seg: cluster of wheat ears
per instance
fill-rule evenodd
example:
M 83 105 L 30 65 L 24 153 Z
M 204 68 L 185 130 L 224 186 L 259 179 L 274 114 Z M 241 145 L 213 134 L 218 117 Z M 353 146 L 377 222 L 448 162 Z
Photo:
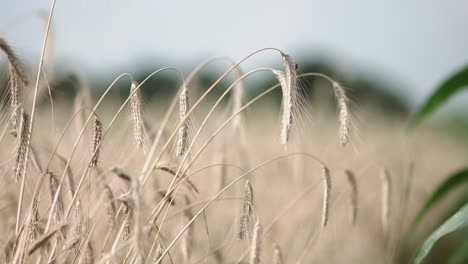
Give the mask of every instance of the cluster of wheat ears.
M 298 73 L 297 67 L 289 55 L 281 50 L 270 48 L 260 49 L 236 62 L 230 60 L 231 66 L 195 100 L 189 91 L 193 80 L 201 70 L 214 61 L 227 58 L 215 58 L 203 62 L 186 77 L 177 68 L 163 68 L 153 72 L 139 83 L 126 73 L 119 76 L 111 83 L 93 106 L 89 93 L 83 90 L 76 95 L 73 115 L 57 135 L 44 135 L 43 127 L 56 126 L 48 123 L 46 109 L 36 105 L 42 86 L 51 94 L 44 69 L 40 63 L 35 86 L 30 84 L 26 70 L 6 40 L 0 38 L 0 48 L 7 59 L 9 72 L 8 90 L 5 94 L 1 140 L 10 137 L 15 138 L 14 143 L 2 145 L 3 151 L 11 147 L 14 153 L 3 167 L 9 167 L 6 182 L 18 194 L 10 198 L 14 217 L 2 213 L 2 222 L 11 233 L 4 234 L 2 249 L 4 263 L 198 263 L 202 262 L 231 263 L 285 263 L 287 254 L 289 262 L 308 263 L 309 252 L 316 243 L 314 235 L 301 236 L 301 251 L 294 256 L 283 249 L 297 246 L 282 244 L 277 241 L 295 241 L 291 238 L 274 237 L 275 223 L 310 192 L 315 185 L 308 186 L 297 195 L 275 187 L 275 194 L 292 203 L 284 208 L 272 206 L 272 221 L 259 215 L 257 201 L 268 198 L 253 186 L 253 174 L 282 160 L 298 156 L 313 160 L 321 170 L 321 199 L 320 222 L 313 230 L 326 230 L 333 216 L 331 196 L 335 181 L 331 167 L 310 152 L 295 152 L 288 148 L 293 128 L 299 125 L 305 102 L 300 80 L 309 76 L 322 78 L 328 82 L 337 101 L 339 130 L 337 144 L 346 147 L 350 138 L 351 117 L 346 92 L 340 83 L 321 73 Z M 251 145 L 244 137 L 246 124 L 245 109 L 280 87 L 282 96 L 279 141 L 283 154 L 251 166 L 246 153 L 251 152 Z M 140 88 L 149 78 L 166 71 L 176 72 L 180 77 L 181 85 L 157 126 L 145 120 L 145 105 Z M 388 170 L 381 168 L 379 213 L 382 230 L 387 233 L 392 217 L 392 177 Z M 99 112 L 102 102 L 118 81 L 130 79 L 129 95 L 112 116 L 105 120 Z M 358 221 L 360 187 L 358 180 L 352 170 L 343 170 L 346 181 L 347 207 L 347 225 L 354 226 Z M 262 52 L 278 52 L 284 69 L 258 68 L 243 74 L 240 64 Z M 270 72 L 279 82 L 247 101 L 245 78 L 259 72 Z M 210 101 L 207 96 L 230 74 L 236 78 L 209 109 L 198 127 L 193 120 L 194 111 Z M 124 139 L 109 141 L 110 134 L 128 123 L 133 139 L 132 147 L 123 147 Z M 230 94 L 229 116 L 216 125 L 210 125 L 222 100 Z M 127 153 L 125 162 L 121 161 L 103 163 L 106 148 L 112 152 Z M 286 233 L 301 233 L 302 227 L 290 220 Z M 227 162 L 227 155 L 241 152 L 240 165 Z M 215 216 L 210 217 L 208 208 L 225 205 Z M 201 160 L 212 160 L 212 163 L 195 170 L 194 165 Z M 301 205 L 300 211 L 317 210 L 312 206 Z M 193 175 L 204 174 L 211 176 L 195 181 Z M 236 171 L 235 177 L 228 177 L 228 168 Z M 268 181 L 260 189 L 273 188 Z M 288 175 L 282 175 L 279 180 L 290 181 Z M 172 115 L 177 109 L 178 113 L 175 123 Z M 202 136 L 202 131 L 210 131 L 208 136 Z M 127 114 L 129 119 L 119 120 Z M 308 140 L 300 137 L 299 142 Z

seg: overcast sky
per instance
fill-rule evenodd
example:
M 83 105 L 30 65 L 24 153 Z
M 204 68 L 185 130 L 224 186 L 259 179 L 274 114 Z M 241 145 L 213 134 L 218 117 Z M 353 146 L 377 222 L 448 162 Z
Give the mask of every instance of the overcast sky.
M 279 1 L 267 0 L 238 0 L 234 1 L 212 0 L 185 1 L 125 0 L 57 0 L 54 20 L 55 42 L 55 61 L 71 62 L 86 71 L 109 69 L 129 70 L 130 62 L 137 63 L 140 59 L 164 57 L 179 62 L 200 60 L 215 55 L 226 55 L 237 59 L 260 47 L 276 47 L 291 53 L 294 58 L 309 52 L 329 51 L 338 62 L 349 68 L 356 66 L 386 74 L 388 78 L 394 78 L 405 86 L 418 103 L 425 98 L 434 86 L 449 73 L 468 62 L 468 1 L 458 0 L 386 0 L 335 1 L 331 0 L 316 1 L 308 0 Z M 49 10 L 51 0 L 3 0 L 0 12 L 0 35 L 6 38 L 22 57 L 37 61 L 44 25 L 37 13 L 41 10 Z

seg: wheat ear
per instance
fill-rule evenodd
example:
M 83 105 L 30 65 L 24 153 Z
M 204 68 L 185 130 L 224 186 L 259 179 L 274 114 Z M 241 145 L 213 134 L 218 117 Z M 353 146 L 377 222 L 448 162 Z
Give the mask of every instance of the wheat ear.
M 348 100 L 346 96 L 345 91 L 341 85 L 337 82 L 333 82 L 333 87 L 336 98 L 338 103 L 339 113 L 339 119 L 340 129 L 339 127 L 340 143 L 343 147 L 344 146 L 349 142 L 349 130 L 350 116 L 347 102 Z
M 56 175 L 51 171 L 47 170 L 47 175 L 49 175 L 49 186 L 51 201 L 53 201 L 55 196 L 57 195 L 57 191 L 59 191 L 58 186 L 59 188 L 59 180 L 58 180 Z M 56 209 L 56 221 L 59 220 L 59 216 L 63 215 L 64 211 L 64 204 L 62 196 L 61 196 L 59 192 L 58 197 Z
M 38 238 L 31 246 L 28 251 L 29 256 L 30 255 L 36 251 L 38 249 L 47 243 L 50 239 L 50 238 L 68 224 L 62 224 L 45 234 Z
M 245 239 L 245 238 L 247 234 L 247 230 L 251 215 L 252 215 L 253 199 L 254 199 L 252 186 L 251 185 L 249 181 L 247 180 L 244 186 L 244 198 L 240 223 L 240 230 L 238 234 L 238 238 L 242 240 Z
M 137 144 L 137 148 L 142 148 L 144 144 L 144 126 L 143 115 L 142 98 L 141 94 L 140 89 L 137 89 L 138 85 L 135 81 L 132 81 L 130 92 L 131 117 L 131 122 L 133 134 Z
M 391 207 L 391 176 L 388 170 L 384 168 L 381 174 L 382 186 L 382 223 L 385 233 L 388 229 L 389 222 L 391 211 L 390 212 Z
M 184 155 L 188 147 L 189 141 L 188 137 L 189 137 L 188 133 L 189 127 L 189 120 L 188 118 L 186 119 L 189 107 L 188 90 L 186 86 L 184 85 L 179 98 L 179 122 L 183 122 L 178 132 L 178 137 L 176 149 L 176 156 L 181 157 Z
M 103 201 L 105 204 L 107 215 L 106 214 L 107 225 L 108 223 L 110 229 L 113 230 L 115 226 L 116 210 L 114 202 L 114 198 L 113 193 L 110 187 L 106 184 L 107 185 L 104 185 L 103 197 Z
M 24 176 L 26 168 L 26 161 L 27 149 L 29 145 L 30 136 L 29 134 L 30 122 L 30 118 L 28 114 L 24 110 L 20 104 L 18 107 L 20 115 L 20 123 L 18 129 L 17 136 L 18 134 L 16 146 L 15 160 L 13 173 L 13 177 L 16 182 Z
M 355 225 L 357 219 L 358 207 L 358 191 L 356 178 L 351 170 L 346 170 L 345 173 L 347 177 L 347 181 L 349 185 L 350 189 L 350 194 L 351 214 L 351 221 L 352 225 Z
M 274 243 L 273 248 L 273 264 L 283 264 L 283 258 L 280 246 L 276 243 Z
M 324 186 L 323 184 L 324 190 L 323 194 L 322 213 L 322 227 L 324 227 L 327 225 L 329 217 L 329 207 L 331 190 L 332 186 L 330 173 L 329 169 L 324 165 L 326 164 L 322 164 L 322 175 Z
M 293 121 L 293 113 L 296 102 L 297 92 L 297 75 L 295 66 L 291 58 L 288 54 L 281 53 L 285 70 L 283 81 L 280 80 L 280 84 L 282 85 L 283 101 L 283 112 L 282 121 L 281 138 L 281 142 L 284 146 L 288 142 Z
M 94 118 L 93 131 L 92 152 L 92 158 L 90 163 L 90 167 L 93 168 L 97 167 L 98 164 L 100 160 L 100 153 L 102 148 L 103 134 L 103 127 L 102 123 L 96 115 Z
M 253 235 L 251 244 L 251 248 L 249 264 L 256 264 L 260 263 L 261 251 L 262 238 L 263 228 L 261 224 L 257 221 L 254 227 Z
M 9 85 L 9 89 L 11 114 L 11 120 L 13 123 L 13 127 L 16 128 L 16 123 L 17 119 L 16 114 L 17 114 L 15 110 L 19 103 L 19 87 L 20 83 L 26 86 L 30 83 L 29 82 L 22 64 L 19 59 L 14 52 L 10 45 L 2 38 L 0 38 L 0 48 L 6 55 L 8 60 L 10 80 Z

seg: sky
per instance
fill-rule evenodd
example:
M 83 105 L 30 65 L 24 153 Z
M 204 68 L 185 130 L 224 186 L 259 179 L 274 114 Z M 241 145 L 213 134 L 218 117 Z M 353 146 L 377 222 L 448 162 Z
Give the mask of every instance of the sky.
M 157 58 L 165 58 L 173 62 L 185 63 L 202 60 L 212 56 L 223 55 L 239 59 L 257 49 L 265 47 L 275 47 L 290 53 L 294 59 L 301 56 L 319 56 L 325 53 L 344 69 L 362 69 L 377 73 L 384 78 L 391 79 L 403 84 L 399 89 L 405 89 L 415 103 L 420 103 L 443 78 L 468 62 L 468 0 L 386 0 L 337 1 L 333 0 L 294 0 L 290 1 L 268 0 L 239 0 L 233 1 L 211 0 L 186 1 L 126 0 L 57 0 L 53 23 L 54 27 L 54 61 L 66 62 L 87 72 L 105 72 L 114 76 L 139 64 L 158 65 Z M 40 53 L 45 21 L 37 14 L 50 10 L 51 0 L 3 0 L 0 12 L 0 36 L 6 38 L 20 56 L 37 63 Z M 269 61 L 277 59 L 272 52 L 262 57 Z M 264 59 L 260 58 L 252 65 L 259 66 Z

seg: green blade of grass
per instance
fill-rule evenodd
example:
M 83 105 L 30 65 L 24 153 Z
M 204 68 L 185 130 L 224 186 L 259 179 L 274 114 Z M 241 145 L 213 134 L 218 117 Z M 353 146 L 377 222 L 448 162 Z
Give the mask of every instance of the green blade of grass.
M 440 226 L 426 239 L 421 247 L 415 256 L 412 261 L 413 264 L 419 264 L 430 251 L 431 249 L 438 240 L 447 234 L 463 228 L 468 225 L 468 204 L 465 204 L 461 209 L 452 216 Z
M 424 204 L 416 216 L 411 225 L 407 237 L 409 237 L 415 230 L 417 226 L 428 212 L 432 208 L 444 197 L 452 190 L 457 187 L 466 182 L 468 182 L 468 168 L 465 168 L 449 176 L 446 180 L 441 183 Z
M 468 66 L 466 66 L 451 76 L 443 82 L 436 88 L 435 92 L 431 95 L 414 115 L 410 121 L 408 125 L 408 131 L 412 131 L 419 123 L 433 112 L 439 107 L 454 94 L 464 88 L 468 86 Z

